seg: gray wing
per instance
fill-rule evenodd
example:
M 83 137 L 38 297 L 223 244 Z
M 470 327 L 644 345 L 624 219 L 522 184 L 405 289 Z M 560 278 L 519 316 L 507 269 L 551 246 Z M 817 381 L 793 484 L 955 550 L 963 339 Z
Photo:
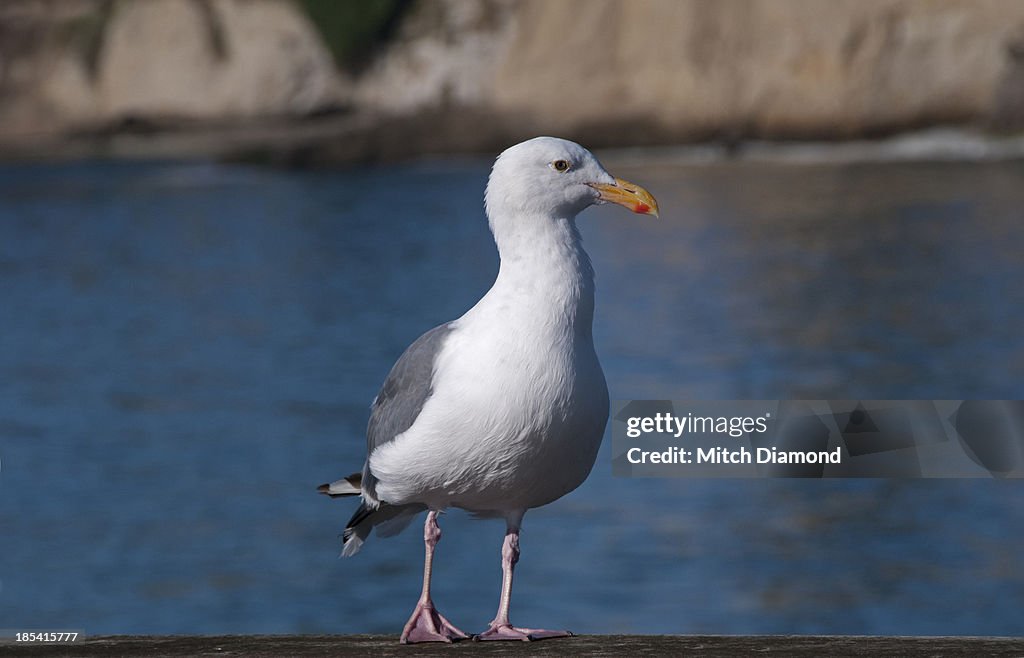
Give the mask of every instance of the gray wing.
M 453 330 L 451 324 L 447 323 L 430 330 L 418 338 L 401 356 L 391 370 L 371 407 L 371 414 L 367 430 L 367 455 L 372 454 L 374 450 L 387 443 L 411 427 L 432 392 L 432 376 L 435 361 L 447 337 Z M 363 473 L 362 487 L 375 495 L 375 479 L 369 471 L 368 461 Z

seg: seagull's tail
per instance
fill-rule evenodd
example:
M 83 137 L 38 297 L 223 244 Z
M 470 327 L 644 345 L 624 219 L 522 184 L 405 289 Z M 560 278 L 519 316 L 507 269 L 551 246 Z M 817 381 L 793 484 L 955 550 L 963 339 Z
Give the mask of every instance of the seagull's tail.
M 361 494 L 362 472 L 356 472 L 344 478 L 331 483 L 326 483 L 319 486 L 317 491 L 332 497 L 352 496 Z
M 411 521 L 415 515 L 425 510 L 426 506 L 418 504 L 404 505 L 390 505 L 386 503 L 368 504 L 365 497 L 344 530 L 342 555 L 348 557 L 357 553 L 372 530 L 376 527 L 378 536 L 387 537 L 400 533 Z M 317 491 L 332 497 L 344 497 L 362 494 L 362 473 L 358 472 L 334 482 L 320 485 Z
M 398 505 L 390 505 L 386 503 L 381 503 L 375 507 L 371 507 L 364 501 L 360 505 L 344 530 L 342 556 L 349 557 L 356 554 L 372 530 L 376 527 L 378 536 L 385 537 L 396 535 L 406 528 L 417 514 L 427 509 L 425 505 L 420 504 Z

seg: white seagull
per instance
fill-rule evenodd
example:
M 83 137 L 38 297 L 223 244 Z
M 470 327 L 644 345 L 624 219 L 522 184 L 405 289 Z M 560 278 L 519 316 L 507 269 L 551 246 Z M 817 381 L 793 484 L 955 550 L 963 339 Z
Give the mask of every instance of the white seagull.
M 486 213 L 500 254 L 500 269 L 492 288 L 463 317 L 425 332 L 398 358 L 373 403 L 367 433 L 367 457 L 363 470 L 318 489 L 331 496 L 361 496 L 362 502 L 344 530 L 343 556 L 354 556 L 375 526 L 380 537 L 396 534 L 425 509 L 425 560 L 422 595 L 402 633 L 400 642 L 450 641 L 469 638 L 435 609 L 430 593 L 433 552 L 441 536 L 437 515 L 452 506 L 482 517 L 503 517 L 508 525 L 501 553 L 503 576 L 498 614 L 477 640 L 529 640 L 572 635 L 568 632 L 512 627 L 509 612 L 514 567 L 519 558 L 519 530 L 526 511 L 552 502 L 579 487 L 593 467 L 608 417 L 610 397 L 593 343 L 594 273 L 575 222 L 576 215 L 590 205 L 612 202 L 638 213 L 658 216 L 658 206 L 651 194 L 639 186 L 611 176 L 588 150 L 571 141 L 540 136 L 509 148 L 495 160 L 485 194 Z

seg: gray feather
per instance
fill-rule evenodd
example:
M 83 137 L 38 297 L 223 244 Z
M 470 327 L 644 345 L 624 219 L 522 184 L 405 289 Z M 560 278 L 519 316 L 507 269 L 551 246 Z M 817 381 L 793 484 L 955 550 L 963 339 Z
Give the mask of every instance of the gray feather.
M 375 449 L 390 442 L 412 426 L 432 392 L 432 380 L 434 365 L 447 337 L 454 330 L 449 323 L 427 331 L 410 345 L 394 365 L 373 403 L 367 431 L 367 455 L 371 455 Z M 369 471 L 369 459 L 362 476 L 362 488 L 376 497 L 375 487 L 376 479 Z

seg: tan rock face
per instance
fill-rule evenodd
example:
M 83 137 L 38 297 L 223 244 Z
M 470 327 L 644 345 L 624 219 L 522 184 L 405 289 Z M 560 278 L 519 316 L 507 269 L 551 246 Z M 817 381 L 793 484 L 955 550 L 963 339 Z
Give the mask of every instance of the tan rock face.
M 403 18 L 393 38 L 353 84 L 341 77 L 305 14 L 289 0 L 23 0 L 0 3 L 0 135 L 57 133 L 69 127 L 155 116 L 218 120 L 271 115 L 300 115 L 324 107 L 351 103 L 370 116 L 412 117 L 413 121 L 377 124 L 381 139 L 401 151 L 491 147 L 522 135 L 545 133 L 579 137 L 594 145 L 661 142 L 709 137 L 850 137 L 945 121 L 972 121 L 1012 128 L 1024 127 L 1024 0 L 417 0 Z
M 518 0 L 432 0 L 418 4 L 407 16 L 400 30 L 386 51 L 362 77 L 354 92 L 356 101 L 366 107 L 401 113 L 414 113 L 425 109 L 434 110 L 452 106 L 490 106 L 495 100 L 494 76 L 511 54 L 510 43 L 520 23 Z
M 159 0 L 103 2 L 99 0 L 53 0 L 0 8 L 0 30 L 32 34 L 10 52 L 7 62 L 20 69 L 18 76 L 0 76 L 0 118 L 8 120 L 0 132 L 45 131 L 97 121 L 112 121 L 127 117 L 175 117 L 199 119 L 301 114 L 348 100 L 330 55 L 304 14 L 286 0 Z
M 525 121 L 539 131 L 575 130 L 587 126 L 640 122 L 667 136 L 725 134 L 849 136 L 933 121 L 987 119 L 1008 80 L 1020 80 L 1006 74 L 1014 34 L 1024 28 L 1024 3 L 1017 0 L 566 0 L 526 0 L 511 5 L 494 0 L 482 3 L 495 12 L 506 11 L 509 19 L 496 26 L 484 23 L 443 40 L 436 24 L 429 30 L 410 20 L 403 35 L 359 86 L 361 100 L 388 111 L 408 112 L 463 102 L 506 116 L 529 117 Z M 453 25 L 455 1 L 442 5 L 433 2 L 435 23 Z M 481 43 L 487 44 L 473 66 L 458 69 L 452 64 Z
M 149 0 L 120 4 L 108 32 L 98 70 L 97 101 L 105 114 L 165 114 L 204 117 L 210 116 L 303 113 L 337 99 L 338 89 L 332 61 L 312 27 L 291 5 L 274 0 L 222 0 L 218 2 L 183 2 L 179 0 Z

